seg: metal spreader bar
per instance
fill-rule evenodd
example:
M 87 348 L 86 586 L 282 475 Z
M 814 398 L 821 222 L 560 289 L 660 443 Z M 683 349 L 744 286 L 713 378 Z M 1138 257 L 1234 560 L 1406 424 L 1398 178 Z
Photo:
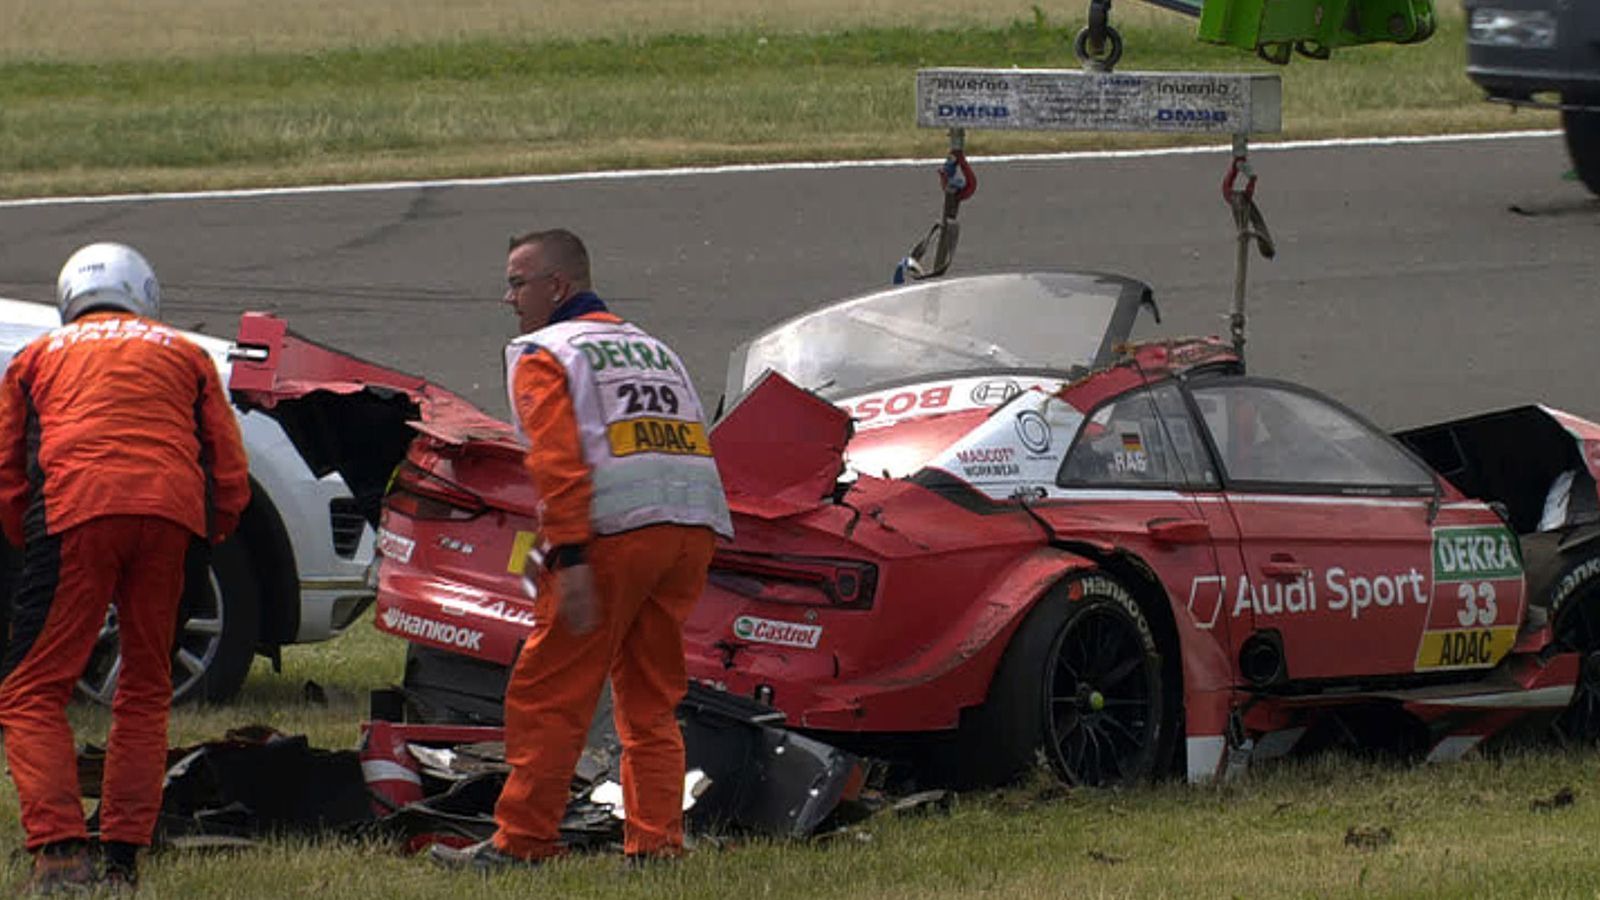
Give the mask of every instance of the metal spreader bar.
M 1228 324 L 1242 361 L 1245 342 L 1245 295 L 1249 246 L 1252 242 L 1266 259 L 1276 253 L 1264 219 L 1254 200 L 1257 179 L 1248 162 L 1248 135 L 1282 131 L 1282 87 L 1279 75 L 1202 72 L 1113 72 L 1105 60 L 1094 66 L 1086 59 L 1086 70 L 945 68 L 919 69 L 916 82 L 917 122 L 920 127 L 948 129 L 952 142 L 952 155 L 975 185 L 964 151 L 965 133 L 971 130 L 1128 132 L 1231 135 L 1233 152 L 1222 192 L 1233 219 L 1236 242 L 1234 298 Z M 896 269 L 896 281 L 938 275 L 948 267 L 955 249 L 957 199 L 947 196 L 941 220 Z M 936 264 L 930 267 L 919 265 L 932 241 L 937 240 Z M 948 196 L 952 184 L 941 175 Z
M 1281 131 L 1282 88 L 1279 75 L 1196 72 L 1114 72 L 1038 69 L 935 68 L 918 70 L 916 86 L 918 126 L 929 128 L 1040 131 L 1102 131 L 1221 134 L 1275 133 Z

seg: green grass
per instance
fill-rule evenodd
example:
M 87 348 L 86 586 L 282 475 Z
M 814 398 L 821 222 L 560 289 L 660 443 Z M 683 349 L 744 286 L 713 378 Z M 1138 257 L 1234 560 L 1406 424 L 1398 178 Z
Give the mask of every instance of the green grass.
M 611 857 L 582 858 L 541 871 L 491 879 L 443 872 L 385 846 L 344 840 L 297 838 L 269 841 L 252 850 L 226 853 L 168 852 L 147 860 L 146 896 L 299 897 L 314 894 L 322 900 L 371 900 L 373 896 L 431 898 L 469 892 L 483 898 L 540 896 L 644 898 L 815 897 L 1238 897 L 1249 898 L 1393 896 L 1531 898 L 1593 896 L 1600 873 L 1591 835 L 1600 832 L 1600 782 L 1595 753 L 1541 749 L 1444 765 L 1418 766 L 1334 756 L 1262 767 L 1234 783 L 1196 787 L 1172 783 L 1123 792 L 1065 791 L 1044 780 L 1008 791 L 961 796 L 949 814 L 880 815 L 826 840 L 798 843 L 755 840 L 698 849 L 680 868 L 624 873 Z M 171 733 L 175 745 L 214 738 L 230 727 L 258 722 L 309 736 L 316 747 L 353 748 L 368 689 L 392 683 L 401 675 L 402 644 L 373 630 L 369 616 L 333 643 L 287 649 L 281 677 L 259 663 L 236 707 L 175 712 Z M 22 843 L 15 796 L 7 780 L 0 785 L 0 848 Z M 73 709 L 80 740 L 103 741 L 109 721 L 103 710 Z M 23 858 L 0 856 L 0 895 L 26 875 Z M 326 707 L 304 700 L 304 682 L 315 680 L 330 696 Z M 1547 802 L 1565 787 L 1577 801 L 1555 809 Z
M 1067 41 L 1077 25 L 1040 16 L 1002 26 L 949 29 L 863 28 L 813 34 L 740 32 L 611 39 L 510 40 L 482 38 L 427 44 L 171 59 L 19 61 L 0 65 L 0 196 L 255 186 L 438 176 L 457 177 L 746 161 L 937 155 L 943 151 L 944 135 L 914 127 L 913 72 L 923 66 L 1075 67 Z M 1484 103 L 1464 75 L 1460 16 L 1444 16 L 1440 33 L 1421 46 L 1361 48 L 1337 53 L 1332 61 L 1270 67 L 1234 50 L 1196 44 L 1190 21 L 1174 16 L 1127 24 L 1125 70 L 1242 69 L 1283 74 L 1286 138 L 1472 131 L 1553 125 L 1547 114 L 1517 117 Z M 974 154 L 1151 145 L 1162 140 L 1142 135 L 975 133 L 969 144 Z
M 537 896 L 647 898 L 810 897 L 1325 897 L 1392 896 L 1529 898 L 1591 896 L 1600 873 L 1591 837 L 1600 826 L 1593 756 L 1550 751 L 1433 767 L 1412 767 L 1331 757 L 1265 769 L 1233 784 L 1207 787 L 1168 785 L 1123 792 L 1065 792 L 1045 783 L 958 799 L 952 812 L 897 816 L 885 813 L 824 841 L 792 844 L 758 840 L 697 849 L 680 868 L 626 873 L 609 857 L 580 858 L 536 873 L 516 873 L 482 882 L 475 876 L 443 872 L 377 843 L 299 838 L 271 841 L 254 850 L 227 853 L 169 852 L 147 860 L 144 890 L 151 896 L 296 897 L 314 894 L 324 900 L 369 900 L 372 896 L 428 898 L 468 892 L 484 898 Z M 14 858 L 0 872 L 0 889 L 16 884 L 25 870 Z M 1538 808 L 1564 788 L 1572 788 L 1577 802 L 1560 808 Z M 7 797 L 3 830 L 8 840 L 16 833 L 14 800 Z

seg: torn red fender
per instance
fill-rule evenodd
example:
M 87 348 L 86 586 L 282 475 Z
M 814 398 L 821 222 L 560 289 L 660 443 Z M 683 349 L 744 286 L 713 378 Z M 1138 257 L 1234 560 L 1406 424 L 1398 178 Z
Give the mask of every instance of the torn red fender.
M 830 494 L 843 468 L 843 453 L 854 429 L 849 415 L 826 400 L 793 384 L 778 373 L 768 370 L 711 430 L 710 438 L 729 505 L 736 511 L 764 519 L 778 518 L 815 508 Z
M 297 399 L 318 391 L 349 395 L 372 389 L 403 393 L 415 403 L 423 422 L 446 423 L 504 431 L 506 427 L 452 393 L 419 377 L 393 370 L 320 345 L 290 331 L 284 321 L 268 313 L 248 312 L 242 314 L 234 346 L 230 351 L 231 371 L 228 388 L 235 402 L 247 408 L 272 409 L 281 402 Z

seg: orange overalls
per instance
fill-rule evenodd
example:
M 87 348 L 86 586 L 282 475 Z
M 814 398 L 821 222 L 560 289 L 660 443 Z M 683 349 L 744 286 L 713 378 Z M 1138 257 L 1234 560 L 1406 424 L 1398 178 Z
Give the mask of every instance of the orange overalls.
M 9 541 L 25 550 L 18 580 L 10 643 L 0 667 L 0 726 L 30 848 L 85 837 L 72 733 L 64 711 L 113 601 L 117 608 L 122 656 L 102 790 L 101 840 L 149 845 L 161 803 L 171 691 L 170 664 L 186 554 L 194 536 L 219 540 L 235 527 L 249 497 L 247 463 L 236 419 L 226 400 L 215 364 L 203 350 L 166 326 L 123 312 L 95 312 L 35 340 L 14 357 L 0 386 L 0 522 Z
M 681 628 L 704 586 L 715 539 L 711 528 L 674 524 L 653 524 L 619 533 L 595 535 L 591 522 L 592 470 L 585 461 L 567 371 L 548 351 L 522 355 L 514 364 L 511 384 L 516 415 L 532 445 L 526 461 L 542 500 L 541 532 L 552 546 L 587 545 L 586 559 L 593 571 L 601 622 L 589 635 L 575 636 L 556 615 L 554 579 L 544 572 L 536 604 L 536 624 L 514 666 L 505 700 L 507 760 L 513 767 L 496 807 L 495 846 L 514 856 L 536 859 L 559 854 L 558 829 L 566 808 L 572 776 L 605 680 L 611 677 L 617 730 L 622 742 L 626 854 L 675 856 L 683 848 L 682 799 L 686 760 L 675 709 L 688 688 Z M 582 321 L 618 323 L 610 313 L 596 312 L 581 317 Z

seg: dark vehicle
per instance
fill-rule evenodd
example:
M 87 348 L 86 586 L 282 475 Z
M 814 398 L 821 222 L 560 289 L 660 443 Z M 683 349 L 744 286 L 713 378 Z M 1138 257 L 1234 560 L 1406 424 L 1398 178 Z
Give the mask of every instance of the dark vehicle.
M 1592 193 L 1600 196 L 1600 5 L 1588 0 L 1464 0 L 1468 20 L 1468 74 L 1494 101 L 1561 110 L 1567 147 L 1579 178 Z

